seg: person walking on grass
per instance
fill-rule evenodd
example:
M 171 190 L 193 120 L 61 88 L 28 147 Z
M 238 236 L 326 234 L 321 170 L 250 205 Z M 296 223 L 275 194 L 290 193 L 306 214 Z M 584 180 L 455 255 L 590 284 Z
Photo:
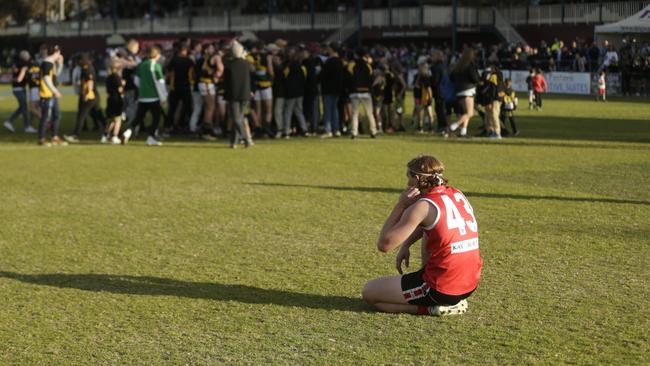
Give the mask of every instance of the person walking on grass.
M 124 143 L 128 142 L 133 132 L 132 127 L 141 125 L 144 121 L 146 113 L 150 112 L 152 116 L 152 122 L 146 142 L 146 146 L 160 146 L 163 144 L 156 139 L 156 131 L 158 127 L 162 113 L 161 102 L 165 101 L 167 96 L 165 86 L 165 81 L 161 66 L 158 62 L 161 50 L 156 46 L 152 46 L 147 53 L 147 60 L 143 61 L 136 69 L 134 76 L 134 82 L 137 88 L 138 94 L 138 103 L 135 117 L 132 124 L 123 132 Z
M 89 54 L 83 54 L 79 61 L 79 67 L 78 108 L 75 127 L 72 135 L 68 136 L 64 135 L 64 139 L 70 143 L 78 143 L 80 134 L 85 125 L 86 119 L 93 109 L 94 110 L 99 102 L 98 96 L 96 93 L 96 77 L 94 69 L 91 64 Z M 94 119 L 95 127 L 99 128 L 99 119 Z
M 378 249 L 384 253 L 400 246 L 395 262 L 398 275 L 377 278 L 367 282 L 362 291 L 363 301 L 383 312 L 441 316 L 465 313 L 468 307 L 466 299 L 477 289 L 481 273 L 482 261 L 479 250 L 478 226 L 471 205 L 462 192 L 448 185 L 448 181 L 443 176 L 444 166 L 436 157 L 424 155 L 413 159 L 407 165 L 407 187 L 402 193 L 383 226 L 377 244 Z M 410 248 L 413 244 L 422 241 L 421 252 L 422 268 L 414 273 L 403 274 L 402 265 L 409 266 Z
M 114 60 L 111 64 L 109 68 L 110 73 L 106 81 L 107 100 L 106 115 L 108 120 L 106 128 L 101 140 L 102 143 L 120 144 L 121 142 L 119 136 L 122 120 L 127 116 L 123 113 L 124 105 L 124 88 L 126 83 L 121 77 L 121 62 Z
M 606 88 L 605 71 L 601 70 L 599 74 L 598 81 L 598 93 L 596 97 L 596 101 L 603 100 L 601 101 L 606 102 Z
M 503 122 L 505 128 L 506 119 L 508 120 L 512 128 L 512 136 L 518 136 L 519 132 L 516 126 L 514 112 L 517 108 L 518 104 L 518 100 L 516 96 L 515 92 L 512 87 L 512 81 L 506 77 L 505 82 L 505 90 L 504 95 L 501 121 Z
M 39 121 L 41 117 L 40 99 L 39 94 L 41 78 L 40 67 L 40 62 L 35 59 L 32 59 L 29 65 L 27 77 L 27 84 L 29 88 L 27 90 L 29 91 L 28 96 L 28 108 L 31 116 L 36 118 L 37 121 Z M 33 133 L 35 133 L 38 131 L 32 127 Z
M 530 68 L 529 74 L 525 80 L 527 85 L 528 99 L 528 109 L 531 110 L 533 109 L 535 105 L 535 101 L 534 96 L 535 96 L 533 87 L 532 80 L 535 75 L 535 70 L 534 68 Z
M 24 50 L 19 53 L 18 58 L 14 64 L 12 70 L 12 91 L 18 103 L 18 107 L 12 114 L 7 121 L 4 122 L 4 127 L 11 132 L 15 132 L 15 129 L 13 125 L 14 121 L 20 116 L 23 118 L 24 132 L 29 133 L 35 133 L 36 129 L 31 126 L 29 116 L 29 110 L 27 97 L 28 89 L 28 75 L 31 57 L 28 51 Z
M 53 44 L 47 48 L 47 57 L 44 58 L 40 66 L 41 74 L 41 80 L 39 88 L 39 93 L 41 112 L 41 117 L 38 130 L 38 144 L 42 146 L 66 146 L 67 142 L 64 141 L 58 136 L 61 116 L 59 104 L 60 92 L 56 86 L 57 82 L 57 78 L 63 67 L 64 59 L 58 46 Z M 52 138 L 50 144 L 46 138 L 46 131 L 51 122 L 51 134 Z
M 223 85 L 224 83 L 225 93 L 224 97 L 227 102 L 229 110 L 228 112 L 233 124 L 233 128 L 230 134 L 230 147 L 235 149 L 240 139 L 244 139 L 246 148 L 254 145 L 250 132 L 245 128 L 244 123 L 245 110 L 248 108 L 251 98 L 251 64 L 245 58 L 245 54 L 243 46 L 238 41 L 233 41 L 231 49 L 232 55 L 232 59 L 226 63 L 225 67 Z
M 542 107 L 542 93 L 548 91 L 548 86 L 546 81 L 542 74 L 541 69 L 537 68 L 534 75 L 532 79 L 532 84 L 534 92 L 535 105 L 535 109 L 539 111 Z
M 476 94 L 476 87 L 479 81 L 479 77 L 477 68 L 475 64 L 475 51 L 468 47 L 463 53 L 452 72 L 450 78 L 454 84 L 454 88 L 457 92 L 456 96 L 462 115 L 458 118 L 457 122 L 452 123 L 449 128 L 452 133 L 460 127 L 460 137 L 469 137 L 467 130 L 469 122 L 474 113 L 474 98 Z

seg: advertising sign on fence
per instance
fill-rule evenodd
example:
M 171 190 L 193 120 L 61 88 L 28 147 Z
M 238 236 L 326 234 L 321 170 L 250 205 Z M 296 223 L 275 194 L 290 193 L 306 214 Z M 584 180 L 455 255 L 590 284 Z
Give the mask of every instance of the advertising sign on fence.
M 575 94 L 588 95 L 591 93 L 591 88 L 592 82 L 590 73 L 558 72 L 551 72 L 543 74 L 548 84 L 549 93 Z M 514 91 L 523 92 L 527 91 L 527 86 L 526 79 L 529 73 L 528 71 L 512 71 L 504 70 L 504 78 L 509 76 L 512 81 Z

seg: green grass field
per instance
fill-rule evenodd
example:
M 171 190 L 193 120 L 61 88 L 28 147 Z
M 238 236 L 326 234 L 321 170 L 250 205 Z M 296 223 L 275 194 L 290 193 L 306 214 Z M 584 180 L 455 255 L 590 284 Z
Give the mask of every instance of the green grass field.
M 225 142 L 166 141 L 162 148 L 146 148 L 142 139 L 126 146 L 103 146 L 93 142 L 62 148 L 38 148 L 34 135 L 0 133 L 0 365 L 4 365 L 311 364 L 417 365 L 446 364 L 648 364 L 650 319 L 648 308 L 650 265 L 650 103 L 642 100 L 612 100 L 606 104 L 579 97 L 548 97 L 542 112 L 518 111 L 521 137 L 495 142 L 477 138 L 465 141 L 409 134 L 356 139 L 294 139 L 287 141 L 260 140 L 255 148 L 230 150 Z M 482 283 L 469 301 L 469 311 L 464 316 L 440 318 L 379 314 L 361 302 L 360 292 L 365 280 L 394 273 L 394 253 L 383 255 L 374 248 L 379 231 L 405 183 L 405 163 L 419 153 L 434 154 L 447 164 L 446 176 L 469 197 L 478 219 L 484 265 Z M 70 95 L 64 99 L 64 132 L 71 131 L 75 101 Z M 4 120 L 16 105 L 4 87 L 5 96 L 0 102 L 0 120 Z

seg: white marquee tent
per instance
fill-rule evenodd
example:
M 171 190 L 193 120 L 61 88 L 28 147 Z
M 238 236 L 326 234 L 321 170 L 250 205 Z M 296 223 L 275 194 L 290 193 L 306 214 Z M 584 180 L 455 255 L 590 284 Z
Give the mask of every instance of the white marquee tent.
M 639 12 L 627 18 L 617 22 L 598 26 L 595 27 L 595 35 L 596 39 L 606 39 L 615 41 L 620 40 L 623 36 L 628 35 L 634 36 L 641 39 L 650 39 L 650 4 Z

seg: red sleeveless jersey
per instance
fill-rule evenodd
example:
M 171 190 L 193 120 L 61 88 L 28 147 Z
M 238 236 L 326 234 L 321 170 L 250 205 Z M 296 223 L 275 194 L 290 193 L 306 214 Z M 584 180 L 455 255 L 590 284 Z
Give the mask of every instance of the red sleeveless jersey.
M 430 287 L 441 293 L 449 295 L 461 295 L 472 291 L 477 287 L 480 277 L 482 262 L 479 251 L 478 227 L 472 208 L 465 196 L 457 189 L 447 186 L 437 186 L 421 199 L 433 204 L 438 209 L 438 217 L 432 226 L 423 228 L 427 236 L 426 249 L 431 254 L 425 268 L 423 278 Z

